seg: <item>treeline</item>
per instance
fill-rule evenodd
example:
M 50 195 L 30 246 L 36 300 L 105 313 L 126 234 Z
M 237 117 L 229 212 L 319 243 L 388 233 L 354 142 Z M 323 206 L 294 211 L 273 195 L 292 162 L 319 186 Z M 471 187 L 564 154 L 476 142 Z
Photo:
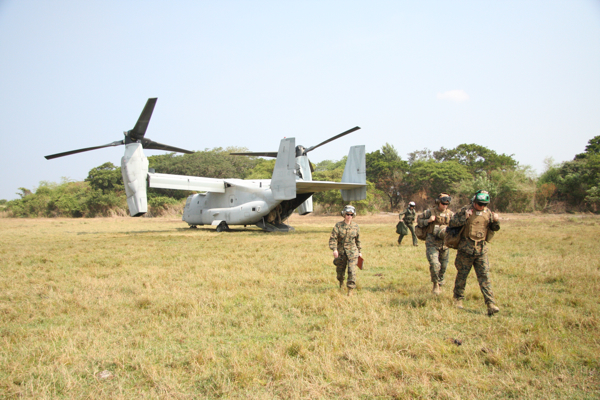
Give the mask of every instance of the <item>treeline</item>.
M 454 196 L 453 207 L 464 203 L 479 189 L 488 190 L 492 199 L 491 207 L 501 212 L 544 212 L 597 211 L 600 204 L 600 135 L 589 141 L 584 153 L 576 155 L 572 161 L 556 164 L 549 160 L 545 171 L 537 177 L 529 166 L 521 166 L 511 155 L 499 154 L 492 150 L 476 144 L 462 144 L 453 149 L 442 148 L 436 151 L 425 149 L 409 153 L 407 161 L 402 159 L 393 145 L 387 144 L 380 149 L 366 155 L 368 189 L 366 200 L 354 203 L 360 212 L 397 211 L 411 201 L 416 201 L 418 209 L 427 208 L 438 193 L 447 192 Z M 83 217 L 128 215 L 125 193 L 120 168 L 109 162 L 90 170 L 87 178 L 82 182 L 76 182 L 63 178 L 61 183 L 41 182 L 35 191 L 19 188 L 20 199 L 0 202 L 4 207 L 3 215 L 14 217 Z M 276 159 L 230 156 L 229 152 L 241 152 L 247 149 L 231 148 L 218 148 L 183 155 L 169 154 L 148 157 L 149 167 L 160 173 L 221 178 L 270 179 Z M 193 192 L 148 188 L 149 216 L 181 213 L 185 198 Z M 313 180 L 341 181 L 346 158 L 338 161 L 325 160 L 314 165 Z M 314 194 L 315 212 L 336 213 L 344 203 L 338 190 Z

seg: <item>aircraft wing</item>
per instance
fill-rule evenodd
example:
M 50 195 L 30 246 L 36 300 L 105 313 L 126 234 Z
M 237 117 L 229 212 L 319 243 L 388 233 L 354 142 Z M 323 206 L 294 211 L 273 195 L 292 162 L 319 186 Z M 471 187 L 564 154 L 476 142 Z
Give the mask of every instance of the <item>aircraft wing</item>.
M 320 181 L 296 181 L 296 190 L 297 194 L 313 193 L 331 190 L 345 190 L 366 187 L 366 184 L 360 183 L 344 183 L 340 182 Z
M 224 193 L 225 191 L 225 181 L 222 179 L 199 177 L 175 175 L 155 173 L 148 173 L 148 177 L 149 187 L 157 188 L 198 191 L 206 191 Z

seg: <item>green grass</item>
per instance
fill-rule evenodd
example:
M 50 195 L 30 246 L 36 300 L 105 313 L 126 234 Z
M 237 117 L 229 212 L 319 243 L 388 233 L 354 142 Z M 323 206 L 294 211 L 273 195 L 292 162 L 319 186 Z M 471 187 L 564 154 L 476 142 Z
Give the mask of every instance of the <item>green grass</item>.
M 432 296 L 424 245 L 397 247 L 394 229 L 397 216 L 382 218 L 359 217 L 366 267 L 358 276 L 356 296 L 349 298 L 339 291 L 327 241 L 336 218 L 291 218 L 298 231 L 288 234 L 268 234 L 255 229 L 216 233 L 213 228 L 190 230 L 178 219 L 0 219 L 0 398 L 186 399 L 195 398 L 337 398 L 360 399 L 426 398 L 447 399 L 478 398 L 586 399 L 600 397 L 600 300 L 599 218 L 595 216 L 509 216 L 491 245 L 492 284 L 501 313 L 488 318 L 473 270 L 468 280 L 464 311 L 452 307 L 452 288 L 455 275 L 453 250 L 445 287 L 439 299 Z

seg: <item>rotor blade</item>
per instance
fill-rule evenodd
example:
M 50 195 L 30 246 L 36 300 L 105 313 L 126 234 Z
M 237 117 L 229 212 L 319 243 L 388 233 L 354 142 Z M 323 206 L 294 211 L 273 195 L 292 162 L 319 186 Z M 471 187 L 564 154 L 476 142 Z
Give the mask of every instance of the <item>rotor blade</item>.
M 305 154 L 321 146 L 339 138 L 357 130 L 361 129 L 361 128 L 357 126 L 353 128 L 337 135 L 315 146 L 310 147 L 304 151 Z
M 243 156 L 251 156 L 268 157 L 272 157 L 276 158 L 278 154 L 278 152 L 247 152 L 243 153 L 230 153 L 230 155 Z
M 65 156 L 79 153 L 103 148 L 108 147 L 116 146 L 124 144 L 122 140 L 120 141 L 116 141 L 109 144 L 98 146 L 86 148 L 79 149 L 61 153 L 46 156 L 44 157 L 48 160 Z
M 149 98 L 135 126 L 130 132 L 131 140 L 135 141 L 139 140 L 143 138 L 145 134 L 157 100 L 157 98 Z
M 162 150 L 167 151 L 183 153 L 188 154 L 192 154 L 195 152 L 187 150 L 156 142 L 149 139 L 142 139 L 142 147 L 146 149 Z

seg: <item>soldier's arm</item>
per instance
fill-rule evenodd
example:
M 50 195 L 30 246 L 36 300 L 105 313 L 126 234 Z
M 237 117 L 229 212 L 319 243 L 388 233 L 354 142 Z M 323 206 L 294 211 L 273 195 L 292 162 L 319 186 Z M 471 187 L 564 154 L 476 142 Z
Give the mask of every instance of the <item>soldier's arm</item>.
M 399 214 L 399 219 L 402 219 L 404 215 L 405 215 L 407 211 L 405 209 L 403 212 L 402 210 Z
M 429 210 L 425 210 L 423 213 L 418 216 L 417 221 L 418 226 L 423 227 L 427 227 L 429 223 L 428 220 L 430 216 L 430 214 Z
M 493 219 L 492 219 L 489 224 L 489 229 L 495 232 L 500 230 L 500 225 L 499 221 L 493 221 Z
M 359 253 L 361 253 L 361 249 L 360 234 L 360 229 L 357 225 L 357 229 L 355 242 Z
M 336 250 L 337 248 L 338 229 L 337 223 L 334 227 L 330 236 L 329 242 L 329 246 L 330 250 Z
M 452 216 L 449 223 L 449 227 L 460 227 L 465 225 L 467 220 L 466 213 L 468 207 L 463 207 L 461 210 Z

